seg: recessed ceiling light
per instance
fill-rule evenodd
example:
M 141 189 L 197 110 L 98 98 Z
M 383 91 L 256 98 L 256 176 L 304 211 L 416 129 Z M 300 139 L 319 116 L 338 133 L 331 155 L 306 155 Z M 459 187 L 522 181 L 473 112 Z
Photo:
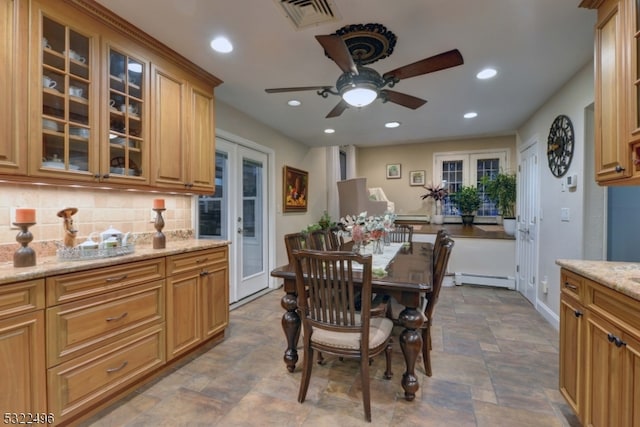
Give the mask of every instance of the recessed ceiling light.
M 479 115 L 475 112 L 467 112 L 469 113 L 465 113 L 463 117 L 467 119 L 469 119 L 477 117 Z
M 400 122 L 396 121 L 391 121 L 393 122 L 389 122 L 385 123 L 385 127 L 388 128 L 396 128 L 400 126 Z
M 332 134 L 335 133 L 335 129 L 329 128 L 328 128 L 324 130 L 324 133 L 328 134 Z
M 210 45 L 212 49 L 220 53 L 228 53 L 232 51 L 233 47 L 230 41 L 225 37 L 217 37 L 211 41 Z
M 287 103 L 289 106 L 293 106 L 293 107 L 302 105 L 300 101 L 295 99 L 292 99 L 287 102 Z
M 492 78 L 497 75 L 497 71 L 495 69 L 491 68 L 486 68 L 482 70 L 475 76 L 479 79 L 488 79 Z

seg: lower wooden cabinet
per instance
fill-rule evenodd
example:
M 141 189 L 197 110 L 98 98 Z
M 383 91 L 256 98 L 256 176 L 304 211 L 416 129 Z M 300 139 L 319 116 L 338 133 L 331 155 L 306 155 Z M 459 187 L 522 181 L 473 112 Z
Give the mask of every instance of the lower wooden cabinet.
M 137 261 L 49 276 L 45 278 L 0 285 L 0 408 L 6 412 L 44 415 L 49 424 L 58 425 L 75 424 L 93 411 L 158 374 L 168 361 L 186 353 L 206 341 L 224 337 L 224 330 L 229 323 L 228 248 L 224 246 L 188 252 L 172 256 L 159 256 Z
M 598 283 L 562 269 L 562 281 L 575 287 L 575 282 L 567 281 L 567 277 L 578 278 L 578 283 L 582 283 L 583 289 L 570 295 L 563 287 L 561 299 L 560 324 L 560 391 L 585 426 L 606 427 L 610 426 L 633 427 L 640 425 L 640 340 L 640 302 Z
M 228 250 L 226 246 L 219 248 L 174 256 L 167 258 L 167 356 L 169 360 L 183 353 L 204 341 L 224 331 L 229 322 L 228 265 Z
M 4 412 L 21 413 L 46 413 L 46 373 L 44 340 L 45 336 L 44 305 L 44 280 L 34 280 L 2 286 L 0 288 L 0 405 Z
M 142 376 L 162 366 L 165 362 L 164 351 L 164 330 L 163 325 L 156 325 L 145 330 L 125 337 L 120 340 L 67 362 L 49 369 L 48 373 L 49 393 L 48 399 L 49 411 L 55 414 L 56 420 L 62 421 L 82 412 L 86 407 L 106 399 L 114 393 L 133 383 Z

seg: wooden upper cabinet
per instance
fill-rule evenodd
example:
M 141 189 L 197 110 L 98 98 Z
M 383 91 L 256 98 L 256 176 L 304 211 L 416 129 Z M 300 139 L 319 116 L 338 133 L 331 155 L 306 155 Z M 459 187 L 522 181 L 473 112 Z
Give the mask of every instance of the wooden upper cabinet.
M 195 192 L 210 194 L 214 194 L 215 154 L 214 106 L 213 88 L 203 89 L 192 85 L 190 92 L 191 98 L 191 112 L 190 116 L 191 130 L 189 154 L 190 164 L 188 181 L 191 185 L 191 189 Z
M 155 148 L 152 161 L 153 181 L 154 186 L 172 188 L 200 194 L 214 194 L 215 146 L 214 107 L 213 87 L 201 84 L 184 73 L 168 65 L 152 64 L 154 100 L 153 109 L 153 143 Z
M 638 15 L 638 0 L 583 0 L 580 7 L 597 8 L 597 21 L 595 31 L 595 138 L 596 180 L 603 185 L 632 184 L 640 184 L 640 70 L 638 52 L 640 48 L 640 21 Z
M 26 129 L 26 105 L 24 101 L 27 91 L 25 80 L 18 78 L 21 69 L 26 66 L 26 61 L 17 54 L 27 49 L 27 34 L 19 32 L 17 27 L 18 21 L 22 15 L 18 13 L 20 5 L 14 0 L 0 0 L 0 93 L 4 94 L 0 98 L 0 173 L 19 175 L 25 175 L 27 171 L 27 145 L 21 142 L 24 138 L 24 133 Z
M 87 185 L 111 185 L 115 188 L 131 188 L 150 190 L 159 188 L 190 193 L 212 194 L 215 156 L 214 89 L 221 81 L 93 0 L 0 0 L 0 125 L 0 175 L 22 181 L 35 180 L 53 183 L 81 182 Z
M 98 109 L 100 68 L 99 37 L 90 21 L 71 10 L 67 11 L 68 15 L 61 16 L 59 10 L 49 3 L 32 2 L 31 28 L 33 33 L 31 39 L 31 81 L 30 114 L 29 174 L 92 182 L 98 172 L 99 138 Z
M 154 92 L 153 119 L 154 126 L 152 136 L 154 143 L 154 152 L 152 164 L 153 176 L 153 184 L 157 186 L 181 189 L 186 188 L 186 169 L 187 141 L 185 117 L 187 107 L 186 103 L 187 81 L 176 72 L 167 67 L 162 68 L 156 64 L 152 64 L 153 92 Z

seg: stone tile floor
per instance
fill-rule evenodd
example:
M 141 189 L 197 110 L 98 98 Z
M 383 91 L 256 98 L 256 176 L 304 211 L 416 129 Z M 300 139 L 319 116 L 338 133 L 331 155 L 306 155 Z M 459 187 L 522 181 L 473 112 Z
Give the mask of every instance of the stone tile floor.
M 405 363 L 397 340 L 394 344 L 393 365 L 394 378 L 383 380 L 384 362 L 383 354 L 374 360 L 371 371 L 372 426 L 471 426 L 504 427 L 580 426 L 558 390 L 558 334 L 519 293 L 501 288 L 462 286 L 442 289 L 433 326 L 432 377 L 426 377 L 421 360 L 415 369 L 421 386 L 414 402 L 405 402 L 400 382 Z M 282 359 L 285 343 L 280 321 L 283 312 L 280 306 L 281 290 L 276 290 L 232 311 L 225 341 L 189 357 L 164 376 L 142 387 L 83 423 L 88 426 L 349 426 L 371 425 L 364 421 L 358 361 L 329 360 L 325 366 L 314 365 L 308 397 L 302 405 L 297 402 L 302 354 L 294 373 L 288 373 Z

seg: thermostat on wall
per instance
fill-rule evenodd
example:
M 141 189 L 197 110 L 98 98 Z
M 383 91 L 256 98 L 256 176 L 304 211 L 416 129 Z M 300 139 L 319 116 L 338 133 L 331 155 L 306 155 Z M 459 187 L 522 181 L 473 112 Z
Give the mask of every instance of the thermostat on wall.
M 578 180 L 577 174 L 575 174 L 567 176 L 566 180 L 567 188 L 571 189 L 577 187 L 577 178 Z

